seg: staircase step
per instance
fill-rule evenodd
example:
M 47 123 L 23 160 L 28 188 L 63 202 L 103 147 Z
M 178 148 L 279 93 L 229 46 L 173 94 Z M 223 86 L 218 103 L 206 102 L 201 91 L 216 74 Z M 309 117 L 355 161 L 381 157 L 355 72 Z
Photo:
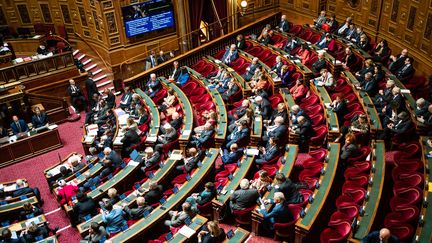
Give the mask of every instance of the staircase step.
M 82 61 L 82 64 L 85 65 L 89 64 L 92 60 L 91 58 L 86 59 L 88 60 Z
M 103 79 L 107 77 L 107 74 L 102 73 L 93 77 L 93 80 L 97 82 L 98 81 Z
M 113 82 L 111 80 L 107 80 L 107 81 L 97 83 L 97 85 L 98 89 L 104 86 L 111 84 Z
M 102 98 L 106 98 L 107 96 L 103 94 L 103 91 L 104 90 L 99 90 L 99 92 L 102 96 L 103 95 Z M 114 86 L 112 86 L 107 88 L 110 90 L 113 90 L 114 88 Z M 117 95 L 115 94 L 119 92 L 117 92 L 113 94 Z
M 98 68 L 100 69 L 98 69 L 94 71 L 92 71 L 93 76 L 94 75 L 96 75 L 101 72 L 102 72 L 102 69 Z
M 85 54 L 82 54 L 78 56 L 77 54 L 78 58 L 76 59 L 81 60 L 86 56 Z
M 77 49 L 73 51 L 73 56 L 74 56 L 81 51 L 78 49 Z
M 86 67 L 83 68 L 87 71 L 93 70 L 92 69 L 97 67 L 97 64 L 91 64 Z

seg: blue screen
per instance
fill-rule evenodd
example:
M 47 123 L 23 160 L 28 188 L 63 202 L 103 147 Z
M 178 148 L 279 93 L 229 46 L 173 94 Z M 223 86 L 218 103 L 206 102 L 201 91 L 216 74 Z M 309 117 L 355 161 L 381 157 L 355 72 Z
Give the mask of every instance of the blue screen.
M 171 1 L 163 0 L 151 0 L 145 2 L 127 6 L 122 8 L 123 18 L 124 18 L 126 35 L 128 37 L 136 36 L 142 34 L 175 26 L 174 25 L 174 18 L 173 7 Z

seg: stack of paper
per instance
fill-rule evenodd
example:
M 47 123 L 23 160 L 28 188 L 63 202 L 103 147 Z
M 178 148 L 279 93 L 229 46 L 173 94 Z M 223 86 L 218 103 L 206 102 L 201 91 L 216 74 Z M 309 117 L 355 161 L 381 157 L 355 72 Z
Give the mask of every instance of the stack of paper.
M 196 232 L 195 230 L 185 225 L 178 231 L 178 232 L 184 236 L 188 238 L 192 237 Z

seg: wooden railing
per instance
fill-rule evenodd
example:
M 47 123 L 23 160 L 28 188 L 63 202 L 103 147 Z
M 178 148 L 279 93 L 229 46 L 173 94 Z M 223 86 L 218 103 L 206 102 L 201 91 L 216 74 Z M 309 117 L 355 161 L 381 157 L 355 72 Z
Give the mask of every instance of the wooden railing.
M 28 103 L 30 106 L 38 104 L 42 104 L 48 116 L 49 116 L 50 122 L 56 122 L 54 123 L 60 122 L 64 120 L 69 116 L 68 103 L 67 98 L 64 98 L 32 93 L 26 93 L 26 96 Z
M 58 54 L 38 60 L 34 60 L 29 62 L 25 62 L 0 69 L 0 83 L 6 84 L 6 83 L 18 81 L 24 81 L 33 78 L 38 75 L 44 74 L 48 74 L 54 72 L 64 69 L 69 68 L 74 66 L 74 62 L 72 52 L 67 52 Z
M 129 78 L 125 79 L 124 82 L 126 86 L 132 86 L 142 88 L 148 80 L 151 73 L 155 73 L 158 76 L 169 76 L 172 71 L 174 61 L 178 61 L 181 66 L 190 66 L 206 55 L 210 55 L 212 56 L 229 45 L 235 43 L 235 39 L 238 34 L 242 34 L 246 36 L 256 32 L 257 30 L 261 30 L 266 24 L 270 24 L 273 26 L 277 24 L 280 18 L 281 13 L 277 12 L 266 16 L 259 19 L 255 22 L 247 25 L 231 33 L 221 37 L 201 46 L 172 59 L 154 68 L 148 70 Z M 125 73 L 123 74 L 127 75 L 127 71 L 122 73 Z

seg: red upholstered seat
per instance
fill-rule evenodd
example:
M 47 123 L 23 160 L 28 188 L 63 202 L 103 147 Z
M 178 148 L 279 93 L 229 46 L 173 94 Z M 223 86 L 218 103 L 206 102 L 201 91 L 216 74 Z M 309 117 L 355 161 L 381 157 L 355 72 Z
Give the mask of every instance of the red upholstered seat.
M 305 169 L 300 173 L 299 178 L 300 181 L 304 181 L 307 178 L 318 178 L 321 172 L 321 170 L 323 167 L 323 165 L 321 164 L 316 164 L 316 165 L 308 167 L 309 168 Z
M 348 196 L 352 198 L 353 202 L 359 205 L 363 200 L 364 199 L 366 194 L 366 190 L 362 188 L 354 187 L 350 188 L 346 187 L 348 188 L 344 188 L 343 194 Z
M 420 211 L 418 207 L 414 206 L 408 206 L 410 207 L 400 208 L 386 215 L 384 222 L 385 227 L 391 227 L 395 225 L 399 225 L 405 223 L 410 223 L 413 221 L 418 219 Z
M 251 216 L 252 212 L 255 208 L 255 205 L 251 207 L 243 210 L 233 210 L 234 219 L 235 219 L 237 225 L 250 225 L 252 221 Z
M 388 228 L 392 234 L 393 234 L 399 238 L 402 242 L 407 242 L 412 239 L 414 233 L 414 229 L 412 225 L 408 224 L 403 224 L 399 225 L 396 225 L 389 227 Z
M 357 156 L 348 158 L 347 161 L 348 163 L 352 163 L 360 161 L 364 161 L 368 155 L 369 155 L 371 151 L 370 147 L 366 146 L 364 146 L 359 149 L 359 154 Z
M 290 211 L 293 216 L 293 220 L 289 222 L 285 223 L 274 223 L 275 239 L 277 235 L 278 236 L 284 238 L 292 237 L 293 239 L 295 231 L 294 230 L 295 224 L 299 218 L 302 207 L 294 205 L 288 205 Z
M 320 236 L 321 243 L 334 242 L 344 242 L 347 238 L 349 235 L 351 231 L 351 223 L 347 221 L 340 221 L 342 222 L 332 223 L 334 224 L 329 224 L 329 228 L 327 228 L 323 231 L 322 232 Z
M 310 151 L 309 154 L 311 156 L 317 160 L 320 161 L 324 161 L 325 157 L 327 154 L 327 150 L 323 148 L 321 148 L 319 149 Z
M 332 215 L 329 221 L 329 223 L 334 223 L 342 221 L 351 221 L 356 217 L 358 216 L 359 212 L 358 206 L 357 206 L 354 204 L 350 205 L 345 205 L 337 209 L 338 210 L 334 213 Z
M 310 138 L 310 145 L 313 146 L 322 146 L 324 143 L 325 142 L 328 131 L 327 126 L 324 125 L 314 128 L 315 134 L 315 136 Z
M 413 206 L 420 202 L 421 201 L 423 192 L 419 188 L 415 187 L 411 187 L 409 188 L 401 189 L 390 201 L 390 206 L 393 211 L 404 208 L 409 206 Z
M 304 28 L 300 25 L 294 25 L 289 29 L 289 33 L 293 34 L 294 35 L 298 35 L 303 29 Z

